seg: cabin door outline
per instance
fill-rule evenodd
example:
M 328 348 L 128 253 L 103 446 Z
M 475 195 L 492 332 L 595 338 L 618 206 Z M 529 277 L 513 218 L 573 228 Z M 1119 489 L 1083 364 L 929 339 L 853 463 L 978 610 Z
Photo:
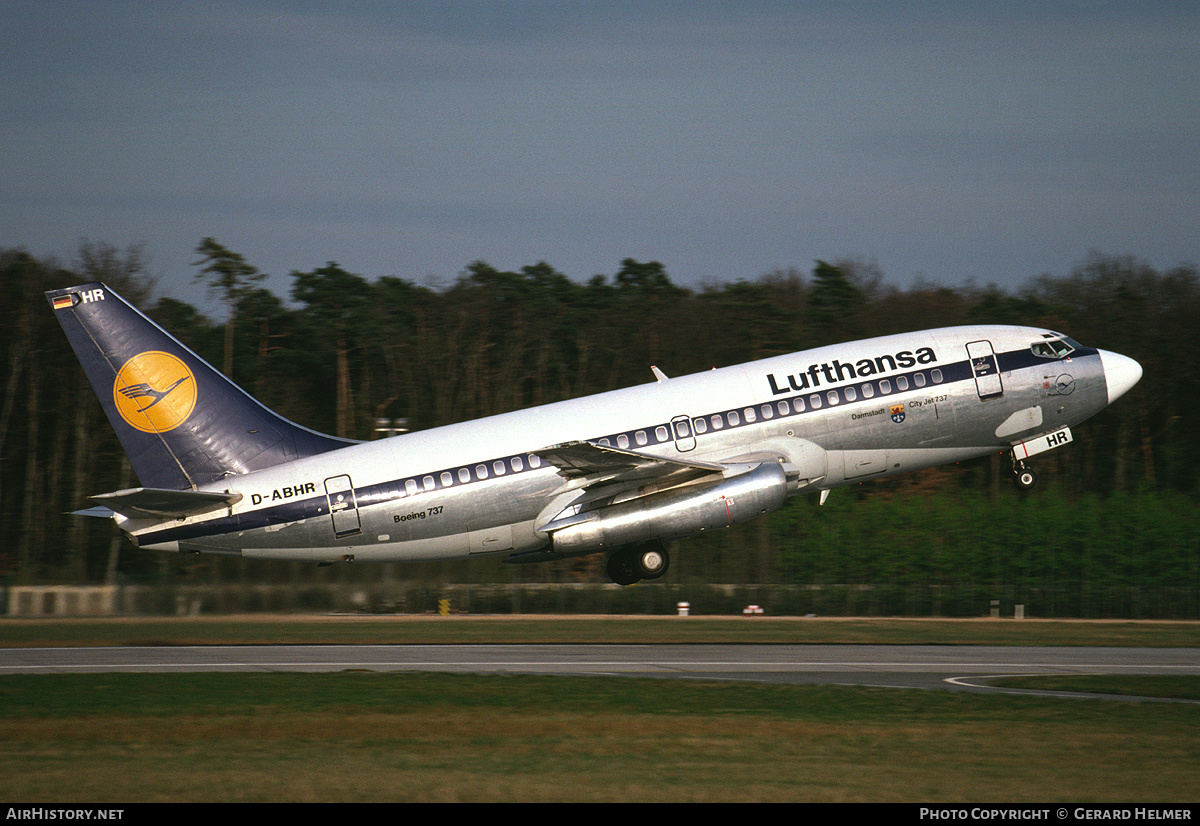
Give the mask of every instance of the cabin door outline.
M 966 347 L 979 398 L 983 400 L 999 397 L 1003 395 L 1003 386 L 997 360 L 990 341 L 981 340 L 968 343 Z
M 695 449 L 697 443 L 692 422 L 689 416 L 682 415 L 673 417 L 671 423 L 672 433 L 678 452 L 687 452 Z
M 325 486 L 334 535 L 339 538 L 361 534 L 361 523 L 353 486 L 349 475 L 341 475 L 325 479 Z

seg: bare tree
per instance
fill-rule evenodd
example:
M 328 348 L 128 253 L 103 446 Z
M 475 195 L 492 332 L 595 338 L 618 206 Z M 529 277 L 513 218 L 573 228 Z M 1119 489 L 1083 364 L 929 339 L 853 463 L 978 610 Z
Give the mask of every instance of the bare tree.
M 95 242 L 82 238 L 78 245 L 74 269 L 84 280 L 104 282 L 136 306 L 143 307 L 148 303 L 158 280 L 147 273 L 149 260 L 142 244 L 128 244 L 123 251 L 106 242 Z
M 224 360 L 223 370 L 226 376 L 232 377 L 232 369 L 235 318 L 238 304 L 242 297 L 253 288 L 253 283 L 261 280 L 267 276 L 245 261 L 244 257 L 227 249 L 211 237 L 205 237 L 195 250 L 203 257 L 194 264 L 202 268 L 194 280 L 207 284 L 210 295 L 217 295 L 227 308 L 227 319 L 225 325 Z

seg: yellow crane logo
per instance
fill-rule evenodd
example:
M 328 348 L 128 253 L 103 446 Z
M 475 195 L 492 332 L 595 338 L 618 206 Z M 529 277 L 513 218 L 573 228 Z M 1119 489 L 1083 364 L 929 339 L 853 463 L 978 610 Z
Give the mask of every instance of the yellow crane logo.
M 113 398 L 118 413 L 131 426 L 144 432 L 159 433 L 170 431 L 187 420 L 195 407 L 197 396 L 195 377 L 183 361 L 173 355 L 159 351 L 147 351 L 134 356 L 119 371 L 113 384 Z

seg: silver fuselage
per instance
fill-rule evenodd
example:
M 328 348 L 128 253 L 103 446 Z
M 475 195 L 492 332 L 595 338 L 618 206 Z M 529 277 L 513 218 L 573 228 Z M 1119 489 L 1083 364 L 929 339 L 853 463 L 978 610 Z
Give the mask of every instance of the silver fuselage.
M 1105 375 L 1124 357 L 1084 347 L 1064 357 L 1039 355 L 1030 346 L 1052 333 L 1029 327 L 981 326 L 942 329 L 840 344 L 347 447 L 203 486 L 202 490 L 238 492 L 242 498 L 228 509 L 180 520 L 116 519 L 140 546 L 169 551 L 221 553 L 281 559 L 425 560 L 535 551 L 551 544 L 542 527 L 569 507 L 581 491 L 533 452 L 560 443 L 587 441 L 660 457 L 719 463 L 747 463 L 763 451 L 801 468 L 790 492 L 822 490 L 997 452 L 1076 425 L 1105 407 L 1127 387 Z

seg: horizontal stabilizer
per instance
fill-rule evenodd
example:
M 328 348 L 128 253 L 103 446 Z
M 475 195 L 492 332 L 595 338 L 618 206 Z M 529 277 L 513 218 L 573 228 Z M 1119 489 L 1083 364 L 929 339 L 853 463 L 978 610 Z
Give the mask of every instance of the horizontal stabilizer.
M 233 492 L 208 492 L 145 488 L 135 488 L 91 496 L 88 501 L 130 518 L 184 518 L 233 506 L 242 499 L 242 494 Z

